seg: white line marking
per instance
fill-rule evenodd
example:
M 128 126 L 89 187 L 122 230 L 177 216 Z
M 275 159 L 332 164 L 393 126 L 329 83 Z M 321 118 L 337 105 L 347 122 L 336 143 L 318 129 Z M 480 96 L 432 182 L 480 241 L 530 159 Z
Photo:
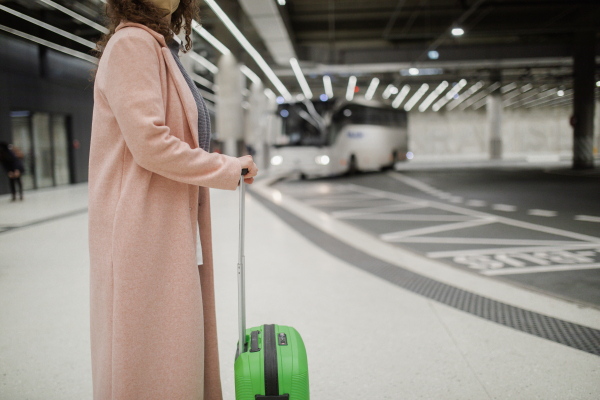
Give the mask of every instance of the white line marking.
M 555 211 L 546 210 L 538 209 L 531 209 L 527 211 L 529 215 L 547 217 L 553 217 L 557 215 L 558 213 Z
M 493 206 L 492 204 L 492 209 L 499 211 L 508 212 L 515 212 L 517 209 L 517 207 L 512 205 L 500 204 L 494 204 Z
M 442 232 L 447 231 L 463 229 L 473 227 L 490 224 L 497 221 L 493 218 L 489 218 L 487 219 L 480 219 L 468 221 L 422 228 L 413 229 L 394 232 L 383 234 L 379 236 L 382 240 L 389 241 L 394 241 L 400 238 L 405 238 L 411 236 Z
M 394 174 L 394 178 L 399 181 L 405 184 L 413 187 L 426 193 L 433 195 L 437 197 L 444 198 L 451 196 L 449 193 L 446 193 L 416 179 L 412 178 L 399 174 Z
M 575 218 L 575 220 L 591 222 L 599 222 L 600 224 L 600 217 L 594 216 L 580 215 L 576 215 Z
M 518 245 L 531 246 L 563 246 L 574 242 L 562 241 L 540 240 L 503 239 L 487 238 L 450 237 L 405 237 L 401 238 L 394 238 L 385 241 L 392 242 L 415 243 L 428 243 L 451 244 L 489 245 L 510 246 Z
M 433 215 L 423 214 L 425 215 L 417 214 L 386 214 L 376 214 L 356 215 L 337 218 L 350 219 L 373 220 L 384 220 L 407 221 L 425 221 L 440 222 L 463 221 L 468 221 L 472 220 L 472 217 L 459 215 Z
M 316 199 L 312 199 L 304 202 L 307 204 L 314 206 L 348 206 L 356 203 L 356 207 L 373 205 L 373 202 L 378 202 L 381 204 L 382 201 L 390 202 L 391 200 L 376 198 L 372 199 L 356 199 L 342 200 Z
M 429 205 L 426 202 L 416 203 L 407 203 L 390 205 L 373 207 L 351 209 L 340 211 L 335 211 L 330 214 L 335 218 L 341 218 L 350 216 L 376 213 L 392 211 L 399 211 L 417 209 L 421 208 L 425 208 Z
M 482 207 L 486 206 L 486 202 L 481 200 L 468 200 L 466 203 L 467 206 L 476 207 Z
M 452 196 L 447 200 L 453 203 L 461 203 L 463 202 L 463 198 L 459 196 Z
M 596 269 L 600 268 L 600 263 L 596 263 L 592 264 L 566 264 L 562 265 L 542 266 L 538 266 L 515 268 L 504 268 L 495 270 L 491 270 L 481 271 L 482 274 L 489 276 L 503 275 L 524 274 L 533 273 L 562 271 L 577 270 Z
M 479 255 L 500 254 L 498 253 L 506 254 L 526 252 L 540 252 L 555 251 L 568 250 L 591 249 L 600 248 L 597 244 L 591 244 L 585 243 L 581 244 L 577 243 L 576 244 L 554 247 L 541 247 L 537 246 L 533 247 L 513 247 L 466 250 L 444 251 L 439 251 L 426 253 L 427 257 L 432 258 L 445 258 L 458 256 Z

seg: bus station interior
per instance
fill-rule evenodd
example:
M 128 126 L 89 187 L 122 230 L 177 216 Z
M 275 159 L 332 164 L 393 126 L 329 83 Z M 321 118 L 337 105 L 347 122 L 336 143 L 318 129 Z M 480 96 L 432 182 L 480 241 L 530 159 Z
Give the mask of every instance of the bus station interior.
M 600 67 L 600 3 L 592 0 L 199 0 L 201 18 L 193 23 L 193 48 L 180 59 L 202 94 L 211 116 L 212 150 L 233 156 L 252 154 L 260 172 L 247 194 L 247 288 L 249 324 L 271 321 L 296 327 L 307 345 L 313 399 L 600 399 Z M 92 50 L 105 29 L 105 0 L 0 0 L 0 142 L 10 143 L 26 169 L 21 178 L 25 200 L 12 201 L 7 177 L 0 177 L 0 399 L 91 399 L 87 182 L 96 59 Z M 210 189 L 220 360 L 224 399 L 235 399 L 232 349 L 237 336 L 236 254 L 238 221 L 237 193 Z

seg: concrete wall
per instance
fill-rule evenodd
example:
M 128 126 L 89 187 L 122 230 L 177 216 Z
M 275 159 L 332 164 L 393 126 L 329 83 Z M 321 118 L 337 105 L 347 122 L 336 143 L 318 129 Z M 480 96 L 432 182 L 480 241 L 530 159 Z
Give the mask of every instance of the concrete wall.
M 79 149 L 71 148 L 74 183 L 85 182 L 88 177 L 88 162 L 93 103 L 93 83 L 90 79 L 90 71 L 95 65 L 83 60 L 44 48 L 33 43 L 7 35 L 0 35 L 0 140 L 12 142 L 10 110 L 25 110 L 65 114 L 71 116 L 71 146 L 74 139 L 80 143 Z M 9 193 L 8 182 L 2 169 L 0 179 L 0 194 Z
M 411 111 L 408 118 L 409 148 L 414 154 L 415 160 L 489 159 L 489 135 L 485 107 L 475 111 L 427 112 Z M 545 107 L 530 109 L 504 109 L 502 120 L 503 158 L 524 158 L 528 156 L 547 155 L 570 157 L 572 150 L 573 135 L 569 120 L 572 113 L 572 107 Z M 596 103 L 596 135 L 594 141 L 598 149 L 600 138 L 600 103 Z

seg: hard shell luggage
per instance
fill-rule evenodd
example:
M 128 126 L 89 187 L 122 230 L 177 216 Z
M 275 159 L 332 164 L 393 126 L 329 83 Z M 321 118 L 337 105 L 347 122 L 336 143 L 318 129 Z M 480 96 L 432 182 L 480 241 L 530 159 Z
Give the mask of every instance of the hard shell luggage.
M 303 341 L 299 333 L 292 327 L 272 324 L 268 324 L 246 329 L 245 296 L 245 267 L 244 246 L 245 186 L 243 177 L 248 171 L 244 168 L 240 182 L 240 219 L 238 271 L 238 300 L 239 338 L 234 367 L 235 371 L 235 386 L 236 400 L 309 400 L 309 387 L 307 355 Z

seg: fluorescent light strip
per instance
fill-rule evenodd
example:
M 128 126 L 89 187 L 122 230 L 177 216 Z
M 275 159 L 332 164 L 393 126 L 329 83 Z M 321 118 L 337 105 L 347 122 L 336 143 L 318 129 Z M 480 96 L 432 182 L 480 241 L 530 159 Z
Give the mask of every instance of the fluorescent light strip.
M 334 96 L 331 79 L 329 75 L 324 75 L 323 77 L 323 81 L 324 85 L 325 93 L 330 99 Z
M 185 53 L 193 60 L 204 67 L 212 73 L 214 74 L 218 73 L 219 70 L 217 66 L 212 63 L 204 57 L 193 51 L 189 51 L 191 52 Z
M 377 77 L 374 77 L 371 82 L 369 86 L 365 95 L 365 99 L 370 100 L 372 99 L 380 81 L 379 80 Z
M 214 83 L 203 77 L 195 73 L 190 71 L 189 73 L 191 78 L 196 82 L 203 86 L 204 86 L 212 90 L 214 90 Z
M 194 20 L 192 20 L 192 28 L 202 37 L 220 52 L 224 55 L 227 55 L 231 53 L 231 51 L 217 39 L 205 29 L 198 23 Z
M 432 110 L 435 112 L 439 111 L 443 106 L 453 99 L 454 95 L 456 95 L 467 83 L 465 79 L 461 79 L 458 83 L 451 88 L 445 96 L 441 98 L 433 105 Z
M 389 84 L 386 88 L 382 94 L 382 96 L 384 99 L 388 99 L 391 95 L 393 90 L 394 90 L 395 86 L 393 84 Z
M 557 88 L 553 88 L 539 94 L 537 98 L 533 100 L 531 100 L 522 104 L 522 106 L 526 106 L 524 107 L 529 108 L 536 105 L 541 102 L 540 101 L 540 100 L 547 101 L 547 97 L 556 94 L 558 90 Z
M 28 16 L 10 8 L 4 6 L 0 4 L 0 10 L 2 10 L 25 20 L 48 30 L 70 39 L 88 47 L 93 48 L 97 46 L 92 42 L 55 27 L 42 21 L 36 19 Z
M 466 101 L 461 104 L 459 108 L 460 110 L 464 110 L 488 95 L 487 91 L 483 91 L 471 97 Z
M 545 98 L 541 101 L 533 105 L 534 106 L 545 106 L 550 104 L 548 103 L 553 103 L 558 101 L 562 101 L 573 98 L 572 97 L 573 92 L 572 88 L 564 91 L 564 95 L 559 97 L 559 96 L 548 99 L 549 98 Z
M 244 36 L 221 8 L 217 4 L 214 0 L 204 0 L 226 26 L 238 41 L 250 55 L 271 81 L 284 98 L 291 102 L 292 97 L 288 90 L 279 79 L 263 58 Z
M 404 108 L 405 111 L 410 111 L 414 106 L 427 91 L 429 87 L 429 85 L 425 83 L 421 85 L 421 86 L 417 91 L 405 105 Z
M 479 81 L 468 89 L 468 90 L 464 92 L 456 99 L 449 104 L 447 108 L 448 110 L 452 110 L 455 108 L 465 100 L 482 88 L 485 84 L 481 81 Z M 490 92 L 498 88 L 500 84 L 496 82 L 494 88 L 490 90 L 487 90 Z
M 419 107 L 419 111 L 422 112 L 426 111 L 427 109 L 444 90 L 448 87 L 448 82 L 446 81 L 441 82 L 436 89 L 430 93 L 428 97 L 423 101 Z
M 399 107 L 410 91 L 410 87 L 408 84 L 403 86 L 398 95 L 394 100 L 392 103 L 392 107 L 397 108 Z
M 87 25 L 92 27 L 97 30 L 105 34 L 109 32 L 109 30 L 103 26 L 82 16 L 82 15 L 76 13 L 65 7 L 50 0 L 39 0 L 39 1 L 56 9 Z
M 501 93 L 503 93 L 503 94 L 513 90 L 517 88 L 517 84 L 514 82 L 511 83 L 501 88 Z
M 273 91 L 271 89 L 267 88 L 264 90 L 264 94 L 271 100 L 276 100 L 276 96 L 277 97 Z
M 245 65 L 242 65 L 240 68 L 241 72 L 245 74 L 252 82 L 257 84 L 262 82 L 260 78 L 249 68 Z
M 539 93 L 541 92 L 542 88 L 540 87 L 541 88 L 536 88 L 532 90 L 525 96 L 510 103 L 506 106 L 504 107 L 512 107 L 516 105 L 518 106 L 526 100 L 527 100 L 535 96 Z
M 295 74 L 298 81 L 301 87 L 305 97 L 312 100 L 313 94 L 300 67 L 297 59 L 292 57 L 289 61 Z
M 350 76 L 348 83 L 348 86 L 346 94 L 346 100 L 350 101 L 353 99 L 357 80 L 356 76 Z
M 69 48 L 62 46 L 56 44 L 45 40 L 11 28 L 7 27 L 3 25 L 0 25 L 0 30 L 8 32 L 31 41 L 42 45 L 57 51 L 82 59 L 91 63 L 97 64 L 98 60 L 97 58 L 81 52 L 73 50 Z

